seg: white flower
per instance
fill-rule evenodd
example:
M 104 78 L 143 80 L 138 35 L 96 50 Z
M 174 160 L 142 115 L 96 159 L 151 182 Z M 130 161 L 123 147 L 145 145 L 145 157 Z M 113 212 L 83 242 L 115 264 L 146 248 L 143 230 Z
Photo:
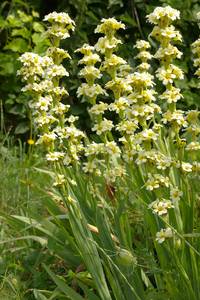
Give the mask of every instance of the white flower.
M 113 37 L 109 39 L 106 37 L 103 37 L 99 38 L 99 39 L 95 45 L 96 52 L 97 51 L 103 54 L 104 54 L 106 50 L 112 50 L 113 48 L 113 50 L 119 45 L 117 44 L 122 44 L 122 41 L 114 37 Z
M 193 142 L 189 143 L 186 147 L 186 150 L 189 151 L 196 151 L 200 150 L 200 143 L 198 142 Z
M 148 179 L 145 185 L 146 185 L 146 189 L 149 191 L 153 191 L 154 189 L 158 189 L 159 187 L 159 181 L 154 178 L 154 177 L 149 174 L 148 177 Z
M 93 84 L 92 86 L 87 84 L 88 83 L 84 83 L 78 88 L 77 93 L 78 97 L 83 96 L 81 95 L 91 98 L 95 98 L 99 95 L 101 94 L 102 95 L 106 95 L 106 93 L 99 84 Z
M 135 120 L 132 121 L 128 120 L 124 120 L 119 123 L 118 124 L 116 127 L 117 130 L 123 133 L 128 134 L 129 134 L 129 135 L 134 133 L 138 126 L 138 122 Z
M 64 103 L 59 102 L 52 110 L 55 114 L 60 115 L 62 115 L 69 110 L 70 106 L 68 105 L 62 104 Z
M 135 47 L 134 45 L 135 48 L 143 50 L 144 49 L 149 49 L 150 47 L 150 43 L 144 40 L 137 40 L 136 43 Z
M 96 29 L 95 28 L 95 33 L 101 33 L 108 34 L 110 32 L 114 32 L 120 29 L 125 29 L 125 25 L 122 23 L 118 21 L 114 18 L 110 18 L 106 19 L 104 17 L 101 21 L 102 24 L 98 25 Z
M 61 97 L 65 95 L 69 95 L 68 94 L 67 90 L 63 87 L 55 87 L 52 89 L 52 93 L 56 96 L 60 96 Z
M 107 142 L 105 145 L 105 151 L 108 152 L 111 156 L 112 157 L 120 157 L 121 150 L 120 149 L 114 141 L 110 141 L 112 142 Z
M 156 73 L 156 77 L 165 85 L 171 84 L 173 83 L 175 79 L 184 79 L 183 71 L 178 67 L 172 64 L 170 64 L 167 69 L 165 67 L 161 67 L 157 69 Z
M 138 72 L 134 72 L 134 73 L 128 76 L 128 80 L 129 82 L 133 87 L 136 86 L 140 88 L 141 87 L 153 87 L 154 83 L 153 80 L 153 76 L 147 72 L 141 72 L 143 73 Z
M 66 153 L 60 152 L 51 152 L 46 155 L 46 159 L 49 161 L 57 161 L 63 158 L 65 154 Z
M 113 91 L 113 93 L 117 92 L 118 93 L 130 92 L 132 89 L 130 85 L 129 80 L 127 80 L 123 78 L 116 77 L 116 78 L 107 82 L 105 86 L 107 90 L 108 89 L 109 89 Z
M 179 110 L 173 111 L 175 112 L 172 112 L 168 110 L 167 112 L 163 114 L 163 118 L 162 120 L 165 125 L 168 122 L 172 122 L 178 125 L 179 126 L 187 127 L 187 123 L 184 117 L 183 112 L 184 111 Z
M 46 97 L 48 96 L 44 97 L 40 97 L 38 101 L 35 105 L 36 108 L 41 110 L 42 111 L 48 111 L 49 107 L 52 103 L 52 101 L 53 101 L 51 96 Z
M 149 172 L 148 177 L 148 178 L 145 184 L 147 190 L 152 191 L 155 189 L 159 189 L 158 188 L 163 186 L 164 187 L 169 187 L 169 177 L 165 176 L 163 176 L 160 174 L 150 174 Z
M 173 233 L 170 227 L 168 227 L 165 229 L 162 228 L 159 232 L 156 233 L 156 241 L 161 244 L 162 243 L 167 239 L 173 237 Z
M 190 163 L 182 162 L 181 163 L 181 167 L 182 171 L 188 173 L 192 172 L 192 165 Z
M 58 186 L 62 185 L 66 182 L 65 177 L 64 175 L 60 174 L 56 174 L 55 180 L 53 184 L 53 186 Z
M 87 81 L 96 79 L 97 78 L 101 78 L 102 76 L 99 70 L 100 69 L 98 69 L 95 67 L 91 65 L 85 67 L 79 72 L 79 76 L 82 77 L 86 78 Z
M 173 202 L 175 202 L 179 201 L 182 196 L 183 196 L 183 192 L 181 191 L 176 187 L 172 187 L 170 190 L 170 197 Z
M 102 143 L 98 143 L 92 142 L 91 144 L 87 145 L 87 147 L 85 149 L 85 155 L 88 156 L 95 155 L 95 156 L 101 153 L 104 153 L 104 144 Z
M 102 121 L 94 125 L 94 128 L 93 126 L 92 131 L 96 131 L 97 135 L 101 135 L 103 133 L 107 131 L 111 131 L 114 126 L 112 121 L 108 120 L 104 118 Z
M 120 97 L 119 99 L 115 100 L 115 102 L 110 104 L 109 106 L 109 110 L 113 111 L 117 111 L 115 112 L 118 113 L 121 111 L 127 110 L 126 109 L 129 105 L 129 104 L 128 100 L 124 97 Z
M 85 55 L 78 63 L 78 64 L 93 65 L 97 62 L 100 62 L 101 60 L 98 54 L 94 53 L 96 54 L 90 53 L 92 54 Z
M 147 51 L 142 51 L 138 54 L 137 54 L 136 58 L 137 58 L 141 60 L 146 60 L 144 61 L 149 60 L 152 58 L 152 55 Z
M 162 199 L 161 200 L 157 199 L 156 201 L 152 202 L 149 206 L 149 208 L 153 210 L 153 213 L 159 215 L 159 216 L 166 215 L 168 213 L 168 209 L 172 208 L 174 207 L 171 201 L 170 200 Z
M 45 92 L 47 92 L 51 93 L 52 89 L 53 89 L 53 85 L 52 81 L 48 80 L 42 80 L 41 82 L 37 83 L 35 82 L 31 84 L 27 84 L 26 86 L 22 88 L 22 91 L 27 92 L 25 91 L 30 91 L 37 92 L 41 94 Z
M 55 133 L 51 132 L 52 133 L 45 133 L 41 136 L 40 137 L 37 142 L 36 144 L 40 144 L 44 143 L 44 144 L 48 145 L 55 141 L 56 137 L 57 137 Z
M 176 58 L 180 59 L 182 55 L 182 52 L 178 50 L 178 48 L 170 44 L 168 46 L 164 48 L 162 47 L 160 47 L 157 51 L 154 56 L 154 58 L 159 59 L 163 59 L 171 61 L 171 60 Z
M 165 100 L 169 103 L 173 103 L 176 102 L 182 98 L 183 98 L 182 94 L 179 92 L 182 91 L 178 88 L 172 86 L 171 88 L 166 90 L 163 94 L 159 96 L 160 99 L 164 99 Z
M 69 76 L 69 74 L 66 70 L 62 65 L 55 65 L 51 66 L 51 67 L 47 69 L 47 73 L 46 73 L 49 78 L 59 77 L 68 76 Z
M 101 65 L 101 69 L 102 71 L 106 70 L 108 73 L 110 69 L 113 70 L 110 68 L 116 67 L 118 66 L 127 64 L 127 62 L 125 60 L 118 56 L 114 54 L 112 54 L 112 56 L 108 58 L 105 58 L 105 62 L 104 60 L 102 67 Z
M 140 134 L 139 132 L 139 139 L 141 139 L 143 141 L 156 141 L 157 139 L 158 134 L 156 133 L 151 129 L 147 129 L 143 130 Z
M 44 21 L 47 21 L 51 23 L 59 23 L 61 25 L 68 25 L 68 28 L 72 30 L 74 30 L 75 22 L 71 19 L 67 13 L 63 12 L 59 13 L 55 12 L 51 12 L 53 13 L 50 13 L 44 17 Z
M 34 119 L 34 123 L 35 122 L 37 126 L 42 127 L 42 126 L 51 124 L 57 121 L 57 120 L 54 116 L 50 115 L 42 115 L 37 117 Z
M 180 19 L 180 12 L 178 10 L 174 9 L 173 8 L 169 6 L 164 6 L 166 7 L 156 7 L 152 13 L 148 15 L 147 16 L 148 21 L 151 23 L 155 24 L 159 24 L 159 20 L 160 21 L 168 20 L 173 21 L 177 19 Z
M 89 46 L 91 45 L 85 43 L 84 45 L 83 43 L 83 46 L 75 50 L 75 53 L 80 52 L 81 54 L 86 55 L 86 56 L 91 54 L 92 52 L 92 50 L 93 52 L 95 48 L 93 46 Z
M 90 161 L 83 163 L 83 171 L 87 173 L 93 173 L 94 175 L 96 168 L 97 170 L 97 165 L 95 161 L 96 160 L 91 160 L 93 161 Z
M 94 115 L 100 115 L 104 113 L 107 109 L 108 108 L 108 104 L 103 102 L 99 102 L 99 103 L 94 105 L 88 110 L 89 112 L 90 113 Z

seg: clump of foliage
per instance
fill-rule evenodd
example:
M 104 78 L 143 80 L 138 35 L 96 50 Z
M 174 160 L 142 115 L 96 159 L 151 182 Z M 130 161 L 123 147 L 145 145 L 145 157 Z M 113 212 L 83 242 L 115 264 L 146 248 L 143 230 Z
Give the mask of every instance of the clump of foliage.
M 0 63 L 0 79 L 3 83 L 1 86 L 1 99 L 3 100 L 3 104 L 5 123 L 6 128 L 16 135 L 25 133 L 30 130 L 30 125 L 28 103 L 28 99 L 23 95 L 20 92 L 22 86 L 16 75 L 17 70 L 19 67 L 18 57 L 26 51 L 34 51 L 41 54 L 45 51 L 48 46 L 48 41 L 45 35 L 44 36 L 45 29 L 43 25 L 39 20 L 39 14 L 33 10 L 30 12 L 22 6 L 20 10 L 17 5 L 11 5 L 9 10 L 4 18 L 4 11 L 6 6 L 6 2 L 5 5 L 2 4 L 0 22 L 1 30 L 0 34 L 1 38 Z
M 44 55 L 28 52 L 24 53 L 19 59 L 23 65 L 18 73 L 25 82 L 24 91 L 29 94 L 33 121 L 38 137 L 35 142 L 41 150 L 46 152 L 46 161 L 49 165 L 47 169 L 36 171 L 50 175 L 52 186 L 48 193 L 51 197 L 44 202 L 49 214 L 45 216 L 27 214 L 26 216 L 13 215 L 3 219 L 11 225 L 16 222 L 20 228 L 40 244 L 44 252 L 49 253 L 59 261 L 44 261 L 43 268 L 51 279 L 51 287 L 35 288 L 33 292 L 36 299 L 109 299 L 125 300 L 136 299 L 189 299 L 194 300 L 199 299 L 200 280 L 199 223 L 199 188 L 198 184 L 200 168 L 199 110 L 181 110 L 176 102 L 184 100 L 179 82 L 184 81 L 184 72 L 176 62 L 183 54 L 175 44 L 182 42 L 182 36 L 172 23 L 180 19 L 180 12 L 169 6 L 156 8 L 147 17 L 148 22 L 154 25 L 150 37 L 154 40 L 156 51 L 152 54 L 150 42 L 143 40 L 138 40 L 135 45 L 137 54 L 134 68 L 116 52 L 122 42 L 117 34 L 125 28 L 124 24 L 112 17 L 102 19 L 95 31 L 100 36 L 93 47 L 86 43 L 75 51 L 83 55 L 78 63 L 84 66 L 78 73 L 83 80 L 77 91 L 77 96 L 83 99 L 88 105 L 88 113 L 91 119 L 91 131 L 95 133 L 94 138 L 77 127 L 78 116 L 72 115 L 70 105 L 63 104 L 62 99 L 68 96 L 68 92 L 62 84 L 62 78 L 70 75 L 63 66 L 63 59 L 70 59 L 69 53 L 60 47 L 61 40 L 68 38 L 75 27 L 74 21 L 65 13 L 50 12 L 44 19 L 48 24 L 47 34 L 51 44 Z M 192 52 L 196 55 L 195 66 L 199 67 L 199 39 L 192 46 Z M 151 64 L 153 57 L 157 59 L 157 64 Z M 156 85 L 155 77 L 161 82 Z M 156 70 L 150 66 L 156 66 Z

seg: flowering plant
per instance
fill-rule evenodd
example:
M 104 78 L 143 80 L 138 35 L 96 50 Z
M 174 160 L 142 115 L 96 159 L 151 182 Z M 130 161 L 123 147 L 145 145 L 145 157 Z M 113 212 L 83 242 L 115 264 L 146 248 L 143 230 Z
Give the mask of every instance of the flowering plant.
M 69 221 L 70 230 L 77 253 L 94 282 L 93 291 L 98 294 L 97 299 L 156 299 L 157 292 L 164 293 L 163 299 L 199 299 L 199 270 L 200 256 L 198 242 L 199 232 L 199 188 L 198 184 L 200 168 L 199 155 L 199 112 L 195 110 L 185 112 L 179 109 L 177 102 L 183 97 L 176 81 L 184 79 L 183 71 L 176 65 L 176 59 L 180 59 L 183 53 L 174 45 L 182 42 L 182 36 L 172 23 L 181 17 L 179 11 L 167 6 L 157 8 L 147 16 L 147 21 L 155 25 L 150 35 L 157 43 L 157 52 L 150 54 L 151 44 L 144 40 L 137 41 L 135 47 L 138 51 L 136 58 L 139 62 L 135 70 L 122 58 L 117 55 L 117 48 L 122 42 L 117 36 L 117 32 L 124 29 L 125 25 L 113 18 L 103 19 L 94 32 L 102 35 L 94 46 L 85 44 L 75 52 L 83 55 L 78 63 L 84 66 L 78 74 L 84 80 L 77 91 L 77 96 L 88 103 L 88 111 L 92 125 L 91 130 L 96 133 L 94 140 L 76 126 L 77 117 L 70 114 L 70 106 L 62 103 L 62 97 L 69 94 L 61 84 L 61 78 L 69 75 L 62 64 L 63 59 L 70 58 L 69 53 L 59 47 L 61 39 L 68 38 L 75 25 L 68 14 L 53 12 L 43 19 L 50 23 L 47 32 L 51 41 L 51 45 L 44 56 L 28 53 L 23 54 L 20 59 L 22 67 L 19 72 L 26 84 L 23 90 L 34 96 L 30 104 L 38 136 L 37 144 L 41 144 L 47 151 L 46 158 L 50 165 L 53 182 L 52 195 L 58 206 L 62 203 Z M 195 66 L 199 67 L 199 39 L 192 46 L 192 52 L 196 55 Z M 86 283 L 80 283 L 80 288 L 86 297 L 90 294 Z M 151 61 L 154 57 L 160 64 L 156 71 L 151 69 Z M 47 267 L 46 269 L 62 291 L 60 282 Z M 162 83 L 162 90 L 157 89 L 156 78 Z M 72 294 L 71 299 L 81 299 L 70 290 Z M 149 257 L 141 255 L 145 251 L 149 253 Z M 65 232 L 66 240 L 69 233 Z M 198 68 L 196 75 L 200 76 Z M 60 226 L 65 226 L 61 221 Z

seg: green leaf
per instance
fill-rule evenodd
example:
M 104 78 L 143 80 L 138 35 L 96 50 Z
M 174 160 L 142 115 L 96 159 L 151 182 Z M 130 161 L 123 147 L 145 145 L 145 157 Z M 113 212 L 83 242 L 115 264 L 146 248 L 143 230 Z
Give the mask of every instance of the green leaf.
M 2 61 L 1 60 L 0 69 L 0 74 L 3 75 L 9 75 L 14 73 L 15 69 L 13 62 L 11 60 L 10 62 L 8 61 L 3 64 L 2 65 Z
M 23 134 L 27 132 L 29 130 L 29 126 L 28 126 L 27 122 L 20 122 L 15 129 L 15 134 Z
M 33 22 L 33 29 L 37 32 L 44 32 L 44 27 L 41 23 L 37 22 Z
M 16 59 L 17 57 L 14 55 L 4 53 L 0 53 L 0 74 L 3 75 L 10 75 L 14 73 L 15 73 L 15 69 Z
M 0 28 L 5 28 L 3 27 L 7 25 L 7 21 L 5 20 L 0 16 Z
M 27 235 L 29 236 L 24 236 L 16 238 L 14 238 L 7 240 L 0 241 L 0 245 L 6 244 L 8 243 L 12 243 L 16 241 L 23 240 L 30 240 L 30 239 L 35 241 L 41 244 L 42 248 L 43 247 L 47 245 L 47 240 L 48 239 L 37 236 L 31 235 Z
M 12 114 L 17 115 L 23 116 L 24 114 L 24 106 L 18 103 L 18 104 L 15 105 L 8 109 L 8 112 Z M 8 103 L 7 100 L 6 103 Z M 16 99 L 15 100 L 16 102 Z
M 7 17 L 8 25 L 8 26 L 13 27 L 22 27 L 23 25 L 23 23 L 20 18 L 15 17 L 13 14 L 11 14 Z
M 38 291 L 36 290 L 33 291 L 35 299 L 38 300 L 48 300 L 48 298 L 47 298 L 42 294 Z
M 20 19 L 23 23 L 27 23 L 32 22 L 33 18 L 31 15 L 27 15 L 27 14 L 20 10 L 18 10 L 17 13 Z
M 20 38 L 15 38 L 4 47 L 5 50 L 10 50 L 14 52 L 17 52 L 22 53 L 27 51 L 28 49 L 28 45 L 26 41 L 24 39 Z
M 26 39 L 29 39 L 31 34 L 31 33 L 25 26 L 24 28 L 18 29 L 13 29 L 11 35 L 14 36 L 20 36 Z
M 44 41 L 44 37 L 45 36 L 41 35 L 41 33 L 34 33 L 32 36 L 32 40 L 34 44 L 42 43 Z
M 43 265 L 45 269 L 52 279 L 56 284 L 60 290 L 72 300 L 84 300 L 84 298 L 77 293 L 62 280 L 55 275 L 46 265 Z

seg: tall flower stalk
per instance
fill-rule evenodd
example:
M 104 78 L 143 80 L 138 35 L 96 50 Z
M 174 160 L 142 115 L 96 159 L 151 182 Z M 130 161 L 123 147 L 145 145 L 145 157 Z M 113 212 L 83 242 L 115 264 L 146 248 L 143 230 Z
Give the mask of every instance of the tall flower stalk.
M 69 74 L 63 66 L 62 62 L 65 58 L 70 59 L 70 55 L 66 50 L 59 48 L 60 41 L 70 36 L 70 31 L 74 29 L 74 21 L 65 13 L 57 13 L 55 12 L 45 16 L 44 21 L 48 21 L 49 25 L 47 32 L 51 45 L 47 50 L 46 54 L 44 57 L 31 53 L 26 53 L 21 56 L 22 67 L 19 73 L 27 83 L 23 90 L 31 93 L 33 99 L 30 104 L 33 114 L 35 124 L 39 131 L 39 138 L 36 144 L 44 144 L 48 152 L 46 156 L 48 161 L 57 161 L 61 160 L 67 165 L 79 160 L 79 154 L 83 149 L 81 142 L 81 140 L 85 135 L 73 125 L 77 118 L 72 116 L 66 119 L 66 114 L 71 106 L 61 103 L 63 96 L 68 96 L 68 93 L 66 89 L 60 85 L 61 78 L 65 76 L 69 76 Z
M 183 71 L 177 66 L 172 62 L 176 59 L 180 59 L 183 53 L 173 44 L 182 41 L 182 37 L 180 33 L 172 24 L 172 22 L 180 18 L 180 13 L 178 10 L 174 9 L 169 6 L 165 7 L 157 7 L 152 13 L 147 16 L 149 22 L 155 25 L 150 35 L 157 40 L 160 46 L 156 53 L 155 53 L 154 57 L 159 60 L 161 66 L 157 69 L 156 73 L 156 77 L 161 81 L 165 88 L 165 91 L 158 97 L 165 102 L 164 104 L 166 112 L 163 115 L 163 124 L 170 123 L 176 136 L 177 142 L 180 142 L 178 134 L 182 126 L 186 127 L 187 123 L 184 117 L 183 111 L 176 109 L 176 102 L 182 98 L 183 98 L 180 89 L 175 86 L 175 81 L 180 80 L 184 78 Z

